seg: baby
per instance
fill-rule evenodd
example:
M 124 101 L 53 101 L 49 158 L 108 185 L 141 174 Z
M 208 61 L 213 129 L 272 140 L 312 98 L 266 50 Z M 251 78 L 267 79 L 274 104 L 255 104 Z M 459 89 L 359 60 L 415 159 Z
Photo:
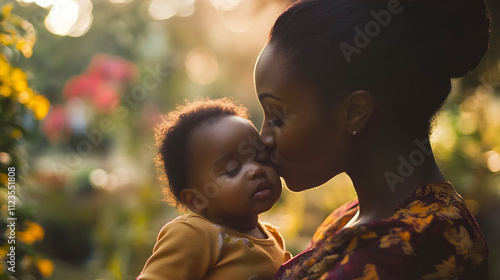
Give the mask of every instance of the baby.
M 290 258 L 290 254 L 285 251 L 283 239 L 275 227 L 259 221 L 258 215 L 269 210 L 280 197 L 282 190 L 280 178 L 269 160 L 269 154 L 260 140 L 258 132 L 248 119 L 247 109 L 224 98 L 216 100 L 203 99 L 181 106 L 166 116 L 156 130 L 156 140 L 159 150 L 157 157 L 157 165 L 168 185 L 166 192 L 168 198 L 179 206 L 188 208 L 194 213 L 181 216 L 166 224 L 161 230 L 152 254 L 148 260 L 138 280 L 183 280 L 212 279 L 225 280 L 272 279 L 282 263 Z

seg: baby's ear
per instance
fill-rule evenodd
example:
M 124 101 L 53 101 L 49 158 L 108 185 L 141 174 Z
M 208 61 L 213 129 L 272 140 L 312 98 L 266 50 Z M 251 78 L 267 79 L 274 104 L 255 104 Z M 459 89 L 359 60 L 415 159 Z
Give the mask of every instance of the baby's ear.
M 180 192 L 180 196 L 182 203 L 188 207 L 191 211 L 198 214 L 202 214 L 206 209 L 209 202 L 207 199 L 198 189 L 194 188 L 187 188 L 189 189 L 184 189 Z

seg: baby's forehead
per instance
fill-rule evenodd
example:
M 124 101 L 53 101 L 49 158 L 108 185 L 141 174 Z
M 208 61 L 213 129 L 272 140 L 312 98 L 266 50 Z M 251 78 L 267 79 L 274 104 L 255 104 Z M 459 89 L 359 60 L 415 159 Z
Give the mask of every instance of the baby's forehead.
M 228 156 L 232 158 L 257 153 L 257 150 L 263 146 L 260 136 L 257 130 L 250 121 L 244 118 L 234 116 L 230 116 L 204 127 L 192 135 L 190 149 L 191 157 L 198 159 L 204 158 L 202 165 L 211 166 L 222 158 Z
M 222 133 L 226 134 L 230 138 L 237 138 L 259 137 L 259 132 L 255 127 L 250 120 L 237 116 L 230 116 L 221 120 L 219 124 L 218 130 Z
M 253 124 L 247 119 L 237 116 L 227 116 L 219 120 L 208 125 L 206 125 L 199 129 L 194 135 L 193 139 L 196 144 L 205 146 L 206 148 L 210 148 L 212 146 L 233 146 L 236 148 L 244 144 L 241 143 L 260 141 L 259 133 Z

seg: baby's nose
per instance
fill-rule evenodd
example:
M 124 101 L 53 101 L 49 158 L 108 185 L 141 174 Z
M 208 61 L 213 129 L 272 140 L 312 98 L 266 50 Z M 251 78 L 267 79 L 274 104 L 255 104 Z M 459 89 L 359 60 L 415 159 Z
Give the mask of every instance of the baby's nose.
M 254 166 L 251 167 L 248 174 L 250 179 L 254 179 L 264 177 L 266 176 L 265 168 L 264 170 L 263 166 L 259 163 L 254 163 Z

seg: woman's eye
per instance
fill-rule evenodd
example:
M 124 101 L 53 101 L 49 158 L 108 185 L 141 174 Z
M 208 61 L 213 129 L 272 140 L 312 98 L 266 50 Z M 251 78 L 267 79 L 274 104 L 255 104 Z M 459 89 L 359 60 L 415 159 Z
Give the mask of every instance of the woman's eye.
M 268 122 L 267 121 L 267 125 L 272 128 L 276 127 L 281 128 L 284 124 L 283 120 L 279 118 L 276 118 L 272 120 Z

